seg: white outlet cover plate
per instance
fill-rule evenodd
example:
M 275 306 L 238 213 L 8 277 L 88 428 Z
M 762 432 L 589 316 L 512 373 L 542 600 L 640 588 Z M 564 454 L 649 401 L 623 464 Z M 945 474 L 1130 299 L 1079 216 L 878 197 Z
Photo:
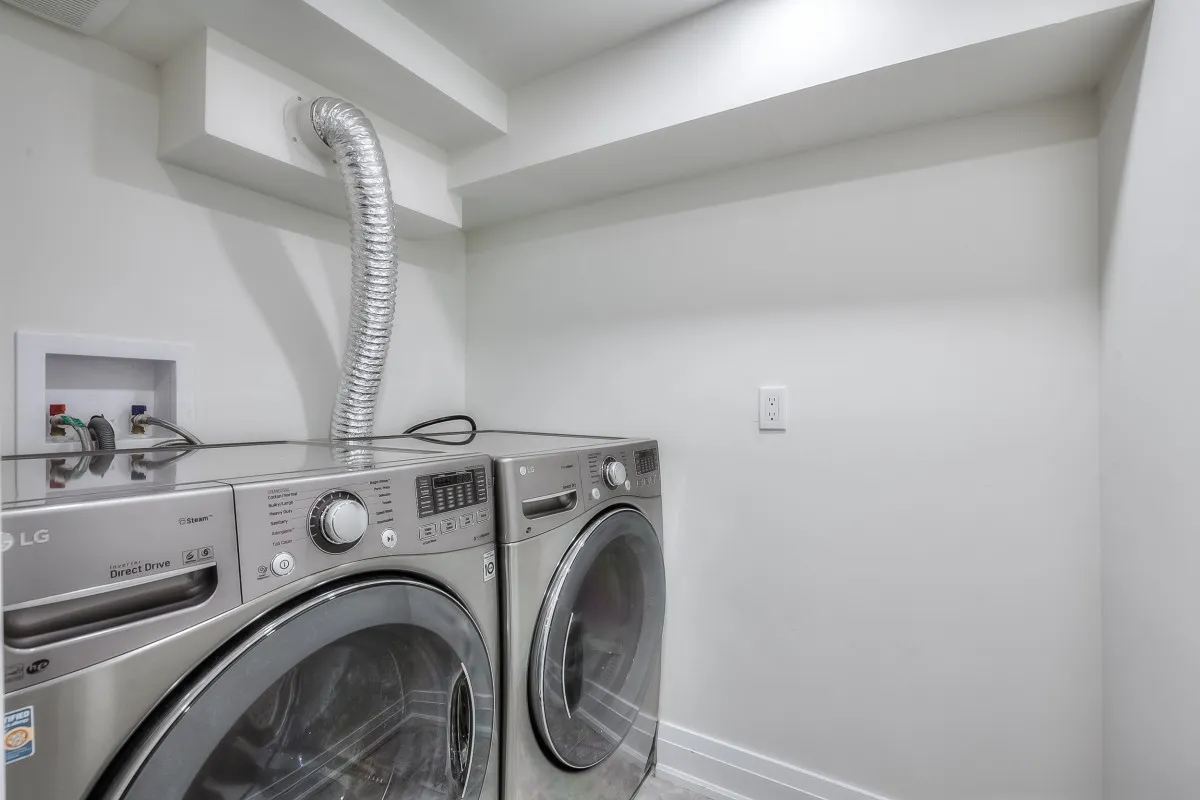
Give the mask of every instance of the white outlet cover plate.
M 764 386 L 759 388 L 759 430 L 768 431 L 781 431 L 786 430 L 787 422 L 787 388 L 782 386 Z

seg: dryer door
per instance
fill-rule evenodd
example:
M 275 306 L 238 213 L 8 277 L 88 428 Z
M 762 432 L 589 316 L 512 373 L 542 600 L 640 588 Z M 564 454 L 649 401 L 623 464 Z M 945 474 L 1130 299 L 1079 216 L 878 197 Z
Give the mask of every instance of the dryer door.
M 665 611 L 665 572 L 660 541 L 648 519 L 637 510 L 622 508 L 602 514 L 581 533 L 564 557 L 550 585 L 538 621 L 531 654 L 530 691 L 533 718 L 546 749 L 566 767 L 584 769 L 594 766 L 616 751 L 632 727 L 654 676 L 652 669 L 660 647 Z
M 446 592 L 412 580 L 380 578 L 344 585 L 327 591 L 262 624 L 211 666 L 203 669 L 165 704 L 146 733 L 130 747 L 112 780 L 99 790 L 99 797 L 126 800 L 304 799 L 315 800 L 473 799 L 480 796 L 490 750 L 494 708 L 492 674 L 484 641 L 468 612 Z

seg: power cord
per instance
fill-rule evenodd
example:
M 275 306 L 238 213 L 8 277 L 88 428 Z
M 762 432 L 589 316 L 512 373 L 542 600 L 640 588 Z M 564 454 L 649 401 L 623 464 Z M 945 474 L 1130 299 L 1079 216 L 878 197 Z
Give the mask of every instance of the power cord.
M 438 432 L 439 436 L 450 435 L 461 435 L 467 437 L 461 441 L 455 442 L 453 444 L 464 445 L 469 444 L 475 439 L 478 429 L 476 422 L 471 416 L 464 414 L 453 414 L 424 421 L 408 428 L 404 431 L 404 435 L 415 435 L 414 438 L 423 441 L 436 444 L 446 444 L 445 439 L 419 435 L 417 432 L 436 425 L 456 421 L 466 421 L 470 427 L 469 431 L 458 430 L 454 431 Z

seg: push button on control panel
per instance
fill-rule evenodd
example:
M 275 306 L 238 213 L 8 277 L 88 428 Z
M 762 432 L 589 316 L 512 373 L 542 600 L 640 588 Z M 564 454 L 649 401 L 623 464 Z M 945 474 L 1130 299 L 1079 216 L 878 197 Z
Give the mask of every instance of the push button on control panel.
M 295 565 L 294 558 L 290 553 L 283 552 L 274 556 L 271 563 L 271 570 L 277 576 L 286 576 L 292 573 Z
M 419 538 L 423 541 L 435 538 L 437 535 L 438 530 L 436 525 L 432 523 L 420 526 L 418 530 Z
M 395 547 L 397 543 L 397 535 L 395 531 L 389 528 L 384 530 L 381 534 L 381 543 L 386 547 L 390 549 Z

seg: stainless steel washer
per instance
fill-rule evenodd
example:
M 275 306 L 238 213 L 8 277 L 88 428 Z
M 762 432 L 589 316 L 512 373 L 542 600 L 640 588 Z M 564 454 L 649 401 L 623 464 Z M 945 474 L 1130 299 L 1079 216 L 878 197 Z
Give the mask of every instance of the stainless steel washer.
M 466 436 L 377 437 L 372 446 L 428 447 L 450 453 L 468 446 L 494 456 L 504 603 L 503 740 L 503 796 L 508 800 L 629 800 L 654 765 L 658 715 L 661 640 L 665 613 L 666 588 L 662 546 L 661 478 L 658 445 L 652 440 L 484 431 Z
M 344 798 L 358 800 L 497 798 L 499 767 L 495 696 L 500 638 L 490 458 L 475 453 L 352 450 L 309 444 L 268 444 L 120 453 L 77 463 L 74 456 L 5 459 L 3 513 L 6 717 L 16 732 L 6 753 L 8 797 L 65 800 L 214 800 L 218 798 Z M 432 503 L 435 488 L 453 487 L 453 502 Z

